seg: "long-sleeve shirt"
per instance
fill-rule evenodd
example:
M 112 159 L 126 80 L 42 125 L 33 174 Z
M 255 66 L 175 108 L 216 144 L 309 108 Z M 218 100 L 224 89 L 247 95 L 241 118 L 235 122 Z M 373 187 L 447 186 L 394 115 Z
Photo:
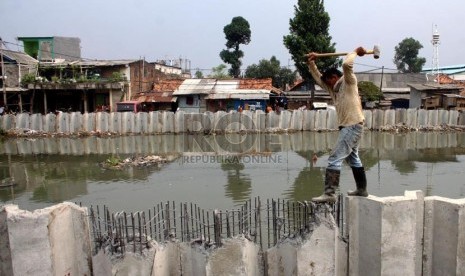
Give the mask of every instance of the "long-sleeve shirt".
M 353 66 L 354 60 L 357 55 L 354 51 L 347 54 L 342 66 L 343 70 L 343 75 L 336 83 L 333 89 L 321 81 L 321 74 L 314 61 L 310 61 L 308 65 L 310 72 L 316 83 L 330 94 L 336 108 L 339 126 L 347 126 L 359 123 L 363 123 L 365 119 L 362 110 L 361 100 L 358 91 L 358 82 L 353 70 Z

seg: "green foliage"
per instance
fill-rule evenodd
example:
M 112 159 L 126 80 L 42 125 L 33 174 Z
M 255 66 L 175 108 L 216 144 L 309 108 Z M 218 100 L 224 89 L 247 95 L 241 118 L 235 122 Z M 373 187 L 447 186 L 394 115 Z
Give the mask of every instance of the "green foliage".
M 105 160 L 105 163 L 108 165 L 113 167 L 118 165 L 123 161 L 119 158 L 114 156 L 110 156 L 109 158 Z
M 110 78 L 109 79 L 110 82 L 119 82 L 124 81 L 124 77 L 122 73 L 120 72 L 113 72 Z
M 335 43 L 330 42 L 332 38 L 328 33 L 330 18 L 324 7 L 324 1 L 318 0 L 300 0 L 294 7 L 294 18 L 290 20 L 290 34 L 283 37 L 284 46 L 289 50 L 298 72 L 306 82 L 313 84 L 315 83 L 309 72 L 305 55 L 311 52 L 317 52 L 321 53 L 330 52 L 335 52 Z M 341 61 L 335 57 L 330 58 L 321 58 L 316 60 L 318 68 L 327 68 L 333 66 L 339 65 Z
M 198 69 L 195 73 L 195 78 L 200 79 L 204 78 L 203 77 L 203 73 L 199 70 Z
M 251 39 L 251 33 L 250 26 L 247 20 L 242 17 L 238 16 L 233 18 L 230 24 L 226 25 L 223 30 L 227 41 L 226 44 L 227 49 L 220 52 L 220 56 L 222 60 L 226 63 L 231 65 L 229 72 L 232 77 L 238 78 L 240 74 L 240 67 L 242 64 L 241 58 L 242 58 L 244 54 L 239 48 L 240 44 L 246 45 L 250 43 Z
M 377 101 L 381 99 L 383 95 L 378 86 L 376 86 L 373 82 L 365 81 L 359 81 L 358 84 L 359 94 L 362 95 L 363 99 L 366 101 Z
M 221 64 L 216 67 L 214 67 L 213 66 L 211 75 L 208 76 L 215 79 L 226 79 L 230 78 L 230 77 L 225 70 L 226 70 L 227 66 L 225 64 Z
M 58 76 L 53 76 L 52 75 L 51 80 L 53 83 L 58 83 L 60 80 Z
M 255 64 L 248 66 L 245 73 L 245 77 L 250 78 L 272 78 L 273 86 L 283 89 L 285 88 L 286 84 L 293 84 L 296 77 L 296 73 L 289 69 L 281 66 L 279 60 L 277 60 L 275 56 L 272 56 L 270 60 L 263 59 L 259 61 L 259 65 Z
M 28 74 L 23 75 L 21 79 L 21 84 L 25 85 L 26 84 L 34 83 L 36 80 L 35 74 L 31 73 L 26 73 Z
M 395 48 L 395 55 L 393 61 L 395 63 L 398 70 L 404 73 L 417 73 L 421 71 L 423 66 L 426 62 L 426 58 L 418 57 L 419 50 L 423 48 L 423 45 L 418 41 L 410 37 L 411 38 L 406 38 L 399 43 Z

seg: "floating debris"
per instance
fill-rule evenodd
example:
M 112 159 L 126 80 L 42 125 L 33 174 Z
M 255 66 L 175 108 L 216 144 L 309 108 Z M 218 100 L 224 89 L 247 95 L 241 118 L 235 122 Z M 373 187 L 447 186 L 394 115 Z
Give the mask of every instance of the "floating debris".
M 112 156 L 107 159 L 103 162 L 101 164 L 102 167 L 107 168 L 114 168 L 119 169 L 128 166 L 152 166 L 157 165 L 157 166 L 168 161 L 166 158 L 156 155 L 148 155 L 150 156 L 138 157 L 131 157 L 123 159 L 121 159 L 117 157 Z

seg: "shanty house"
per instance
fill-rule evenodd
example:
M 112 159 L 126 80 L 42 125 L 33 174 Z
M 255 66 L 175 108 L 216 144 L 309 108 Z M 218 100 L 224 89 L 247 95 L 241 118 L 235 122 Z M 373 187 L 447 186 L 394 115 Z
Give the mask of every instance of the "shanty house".
M 81 59 L 81 54 L 80 39 L 75 37 L 67 37 L 54 36 L 50 37 L 18 37 L 17 39 L 23 42 L 24 50 L 27 54 L 33 57 L 41 62 L 43 61 L 52 62 L 50 61 L 62 60 L 73 61 Z
M 162 80 L 154 85 L 152 90 L 137 93 L 136 95 L 132 97 L 132 100 L 137 102 L 143 105 L 144 109 L 148 111 L 176 111 L 177 107 L 178 106 L 176 102 L 177 98 L 173 96 L 174 91 L 183 83 L 183 79 L 165 79 L 167 80 Z
M 430 82 L 429 83 L 417 84 L 408 84 L 411 88 L 410 97 L 410 104 L 409 108 L 441 109 L 455 109 L 457 104 L 457 95 L 460 98 L 460 91 L 464 88 L 454 84 L 441 84 Z M 454 100 L 451 100 L 452 97 L 456 99 L 454 104 Z M 459 104 L 460 105 L 462 100 L 459 99 Z
M 21 87 L 21 81 L 24 76 L 31 76 L 34 80 L 37 73 L 37 69 L 38 61 L 25 53 L 1 49 L 0 50 L 0 55 L 2 55 L 3 61 L 3 66 L 1 69 L 2 74 L 0 74 L 0 87 L 2 95 L 0 98 L 0 106 L 4 107 L 6 106 L 8 110 L 22 112 L 23 108 L 28 111 L 31 111 L 30 108 L 31 95 L 26 88 Z M 3 93 L 3 84 L 6 94 Z M 2 78 L 3 74 L 5 79 Z M 5 98 L 7 102 L 5 104 Z
M 47 113 L 51 111 L 78 111 L 82 112 L 107 111 L 116 111 L 116 103 L 125 100 L 130 100 L 132 96 L 141 91 L 145 91 L 150 90 L 156 80 L 165 77 L 162 73 L 156 70 L 154 66 L 144 60 L 100 60 L 96 61 L 65 61 L 42 63 L 39 69 L 40 74 L 45 81 L 30 83 L 27 88 L 34 90 L 38 99 L 42 99 L 35 102 L 36 108 L 39 112 Z
M 266 106 L 270 99 L 270 94 L 273 93 L 278 94 L 280 91 L 272 86 L 272 80 L 271 79 L 244 79 L 222 80 L 217 80 L 213 90 L 206 98 L 207 106 L 207 110 L 214 112 L 221 110 L 226 111 L 242 109 L 243 110 L 249 110 L 253 111 L 258 110 L 265 110 Z
M 206 101 L 206 97 L 212 92 L 216 83 L 216 79 L 187 79 L 173 92 L 173 96 L 177 97 L 178 109 L 190 113 L 202 113 L 207 111 Z

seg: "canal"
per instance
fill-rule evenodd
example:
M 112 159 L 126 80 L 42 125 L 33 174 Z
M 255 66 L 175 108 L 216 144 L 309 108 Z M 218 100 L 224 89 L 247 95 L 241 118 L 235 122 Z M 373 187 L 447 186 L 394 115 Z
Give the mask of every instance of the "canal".
M 174 135 L 102 137 L 85 137 L 81 138 L 61 137 L 4 139 L 0 143 L 0 176 L 3 185 L 10 183 L 15 185 L 0 188 L 0 204 L 16 204 L 23 209 L 32 210 L 46 207 L 65 201 L 81 203 L 86 206 L 97 205 L 106 205 L 113 211 L 130 211 L 147 210 L 162 201 L 192 202 L 205 209 L 230 209 L 242 205 L 244 201 L 258 197 L 264 199 L 309 200 L 323 191 L 324 170 L 330 150 L 337 138 L 338 132 L 300 132 L 289 134 Z M 391 133 L 365 131 L 362 140 L 360 155 L 367 172 L 369 194 L 380 196 L 400 196 L 407 190 L 422 190 L 427 197 L 433 195 L 453 198 L 465 198 L 465 132 L 425 132 Z M 152 166 L 130 166 L 119 169 L 109 169 L 102 166 L 105 161 L 114 158 L 122 159 L 149 155 L 158 155 L 166 158 L 167 162 Z M 340 190 L 344 193 L 355 186 L 350 168 L 345 164 L 341 176 Z

